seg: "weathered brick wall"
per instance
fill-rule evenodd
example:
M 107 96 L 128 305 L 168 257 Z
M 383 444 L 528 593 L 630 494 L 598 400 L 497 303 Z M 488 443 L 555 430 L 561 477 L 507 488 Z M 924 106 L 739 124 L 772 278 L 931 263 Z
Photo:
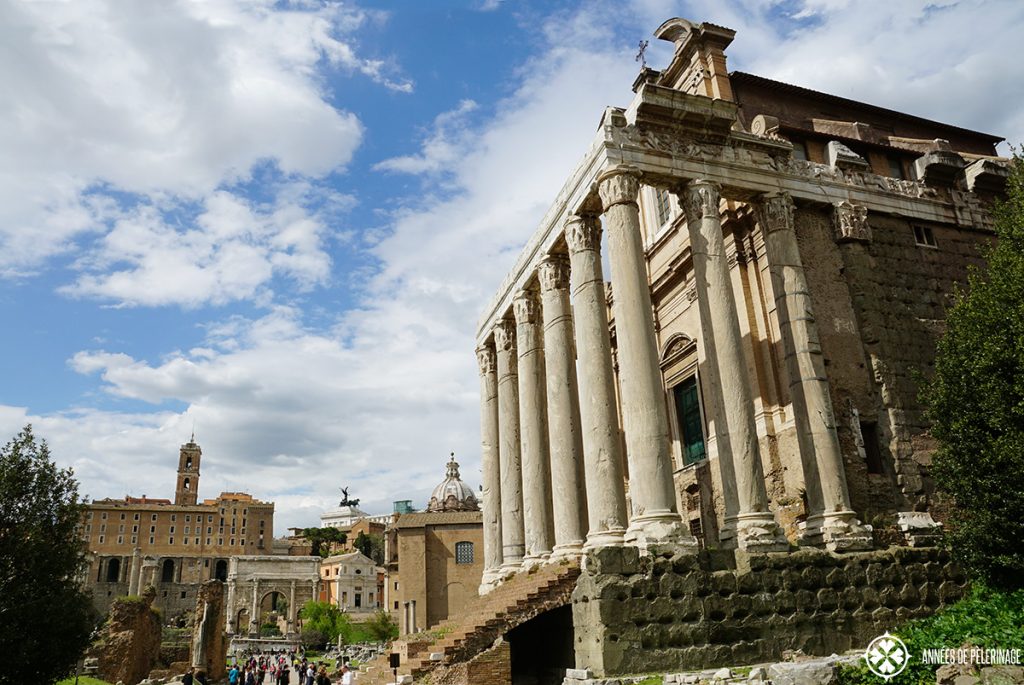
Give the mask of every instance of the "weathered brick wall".
M 437 668 L 430 673 L 430 682 L 434 685 L 512 685 L 511 658 L 510 645 L 503 640 L 499 639 L 494 646 L 468 661 Z
M 815 550 L 765 555 L 748 555 L 738 552 L 717 552 L 669 557 L 639 557 L 636 548 L 605 548 L 589 555 L 572 597 L 577 668 L 591 668 L 597 676 L 763 662 L 781 658 L 783 651 L 800 649 L 811 655 L 825 655 L 868 643 L 872 638 L 906 620 L 927 615 L 964 595 L 966 578 L 944 551 L 894 547 L 887 550 L 841 555 Z

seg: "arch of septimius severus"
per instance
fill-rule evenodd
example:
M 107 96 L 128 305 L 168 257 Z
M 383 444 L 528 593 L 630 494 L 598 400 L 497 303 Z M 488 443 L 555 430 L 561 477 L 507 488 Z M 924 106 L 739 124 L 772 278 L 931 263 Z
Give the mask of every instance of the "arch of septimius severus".
M 593 143 L 564 186 L 480 320 L 476 350 L 480 367 L 483 482 L 485 497 L 485 592 L 511 571 L 593 549 L 626 545 L 650 551 L 696 552 L 698 543 L 680 510 L 675 476 L 680 472 L 664 371 L 671 303 L 651 296 L 673 269 L 689 287 L 679 292 L 696 310 L 689 328 L 672 338 L 693 342 L 699 352 L 701 405 L 718 501 L 716 544 L 753 553 L 789 550 L 790 541 L 839 553 L 872 548 L 872 530 L 854 510 L 840 433 L 854 408 L 836 406 L 834 376 L 847 372 L 829 366 L 813 301 L 822 279 L 809 284 L 807 247 L 796 226 L 824 226 L 830 250 L 843 257 L 837 281 L 864 275 L 874 227 L 946 226 L 982 234 L 988 225 L 986 185 L 1006 176 L 993 154 L 959 154 L 943 146 L 913 156 L 913 179 L 879 173 L 843 143 L 853 140 L 845 132 L 822 146 L 826 159 L 814 161 L 780 130 L 778 120 L 737 104 L 733 85 L 759 78 L 726 73 L 724 51 L 734 34 L 726 28 L 674 19 L 662 24 L 655 36 L 676 43 L 675 57 L 664 71 L 645 69 L 634 84 L 635 98 L 627 108 L 606 108 Z M 879 419 L 895 447 L 891 477 L 902 521 L 929 521 L 923 475 L 904 448 L 917 438 L 903 430 L 910 410 L 888 397 L 899 394 L 873 328 L 882 324 L 866 315 L 852 318 L 864 384 L 881 397 Z M 772 482 L 765 470 L 777 461 L 788 467 L 789 492 L 804 499 L 806 520 L 788 540 L 772 506 Z M 668 239 L 657 235 L 644 204 L 668 192 L 681 217 Z M 919 149 L 893 135 L 876 149 Z M 781 425 L 796 437 L 788 441 L 765 439 Z M 676 240 L 673 255 L 661 257 L 658 246 Z M 743 265 L 767 278 L 747 283 Z M 615 290 L 606 292 L 604 258 Z M 834 130 L 814 122 L 815 134 Z

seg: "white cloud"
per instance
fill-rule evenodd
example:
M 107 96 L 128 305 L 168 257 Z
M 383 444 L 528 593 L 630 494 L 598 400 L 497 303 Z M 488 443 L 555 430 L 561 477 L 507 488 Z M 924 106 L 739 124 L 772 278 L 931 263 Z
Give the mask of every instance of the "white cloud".
M 432 129 L 422 144 L 421 152 L 417 155 L 401 156 L 384 160 L 374 165 L 373 170 L 413 174 L 430 173 L 442 171 L 450 167 L 461 155 L 468 143 L 467 137 L 469 130 L 466 121 L 467 115 L 477 109 L 477 103 L 469 99 L 464 99 L 452 110 L 439 114 L 434 120 Z
M 307 7 L 263 1 L 219 0 L 211 2 L 115 3 L 104 0 L 82 0 L 74 2 L 4 3 L 0 8 L 0 88 L 11 95 L 0 100 L 0 265 L 0 275 L 19 275 L 41 268 L 46 257 L 70 249 L 77 235 L 98 230 L 95 195 L 116 197 L 119 192 L 200 200 L 222 184 L 247 178 L 254 164 L 270 159 L 283 174 L 318 177 L 345 166 L 362 139 L 363 127 L 355 114 L 331 106 L 321 78 L 325 66 L 363 74 L 389 88 L 411 90 L 383 61 L 360 58 L 345 36 L 379 16 L 332 3 Z

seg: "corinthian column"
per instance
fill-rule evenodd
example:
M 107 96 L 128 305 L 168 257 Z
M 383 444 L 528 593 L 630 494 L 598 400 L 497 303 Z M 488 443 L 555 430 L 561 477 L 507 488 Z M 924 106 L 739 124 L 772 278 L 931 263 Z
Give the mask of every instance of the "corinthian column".
M 809 544 L 825 544 L 831 551 L 848 551 L 872 548 L 872 533 L 860 523 L 851 507 L 819 337 L 793 223 L 794 202 L 787 193 L 765 195 L 755 206 L 758 222 L 762 229 L 789 379 L 794 415 L 805 479 L 808 509 L 804 538 Z
M 541 310 L 536 289 L 527 289 L 519 293 L 514 300 L 513 305 L 517 328 L 521 446 L 525 540 L 524 565 L 537 564 L 550 557 L 553 544 L 553 523 L 551 497 L 550 455 L 548 441 L 544 353 L 541 326 Z
M 514 321 L 506 318 L 494 327 L 494 335 L 497 354 L 498 424 L 500 468 L 502 559 L 502 571 L 514 570 L 520 568 L 524 554 L 524 530 L 519 415 L 518 367 Z
M 695 550 L 698 544 L 677 512 L 665 395 L 659 363 L 646 259 L 642 243 L 637 196 L 639 189 L 639 174 L 634 168 L 621 166 L 604 172 L 597 179 L 609 237 L 609 256 L 615 293 L 612 305 L 615 319 L 618 344 L 623 419 L 630 476 L 630 491 L 633 513 L 627 533 L 627 541 L 644 548 L 652 544 L 668 543 Z
M 476 349 L 480 373 L 481 417 L 481 453 L 484 509 L 483 516 L 484 571 L 479 593 L 484 594 L 490 590 L 501 576 L 500 569 L 502 562 L 501 503 L 499 453 L 499 421 L 497 367 L 496 352 L 493 344 L 486 344 Z
M 618 419 L 615 402 L 615 393 L 600 248 L 601 230 L 599 220 L 593 216 L 569 216 L 565 226 L 565 237 L 570 251 L 574 322 L 580 371 L 579 394 L 585 480 L 589 525 L 584 549 L 622 545 L 627 519 Z
M 768 507 L 767 495 L 756 430 L 752 395 L 742 345 L 742 340 L 725 251 L 719 211 L 719 193 L 717 184 L 704 181 L 692 181 L 681 193 L 687 219 L 702 329 L 713 344 L 704 346 L 709 356 L 713 356 L 719 384 L 718 404 L 721 410 L 717 421 L 728 440 L 722 441 L 720 436 L 720 459 L 730 459 L 728 463 L 734 470 L 739 511 L 736 516 L 736 541 L 739 548 L 757 551 L 779 551 L 788 549 L 788 544 Z
M 573 331 L 569 300 L 569 261 L 567 255 L 548 256 L 540 265 L 538 275 L 541 283 L 547 399 L 555 543 L 551 557 L 577 556 L 582 552 L 587 512 L 584 487 L 583 453 Z

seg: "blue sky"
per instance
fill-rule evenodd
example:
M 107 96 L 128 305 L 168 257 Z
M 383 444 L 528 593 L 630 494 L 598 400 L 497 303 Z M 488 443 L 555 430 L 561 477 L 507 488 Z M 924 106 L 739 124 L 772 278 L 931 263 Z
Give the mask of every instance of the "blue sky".
M 479 314 L 591 138 L 605 104 L 628 105 L 638 41 L 651 38 L 648 62 L 663 67 L 672 47 L 653 40 L 650 32 L 671 15 L 716 22 L 737 30 L 729 67 L 1008 137 L 1024 140 L 1024 64 L 1014 59 L 1024 14 L 1021 2 L 855 2 L 848 0 L 521 2 L 483 0 L 379 3 L 263 2 L 227 0 L 119 3 L 85 0 L 67 2 L 0 2 L 0 317 L 0 432 L 11 436 L 27 421 L 50 442 L 58 462 L 73 466 L 89 496 L 172 495 L 177 449 L 194 427 L 204 453 L 200 496 L 241 489 L 278 503 L 277 528 L 313 524 L 345 484 L 374 513 L 389 511 L 392 500 L 411 499 L 422 505 L 454 450 L 471 485 L 479 483 L 477 384 L 472 334 Z

